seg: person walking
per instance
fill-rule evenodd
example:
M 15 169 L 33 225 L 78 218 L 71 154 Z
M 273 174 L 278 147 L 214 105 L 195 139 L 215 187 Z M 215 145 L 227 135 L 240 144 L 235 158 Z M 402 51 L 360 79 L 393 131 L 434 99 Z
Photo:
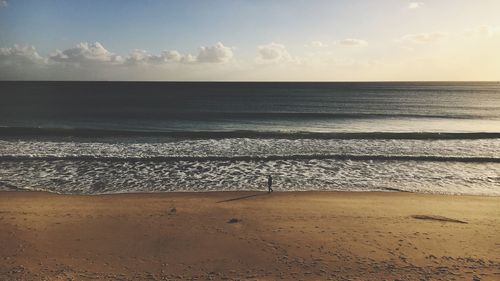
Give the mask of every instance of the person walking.
M 273 182 L 272 177 L 271 175 L 268 175 L 268 193 L 274 192 L 273 191 L 272 186 Z

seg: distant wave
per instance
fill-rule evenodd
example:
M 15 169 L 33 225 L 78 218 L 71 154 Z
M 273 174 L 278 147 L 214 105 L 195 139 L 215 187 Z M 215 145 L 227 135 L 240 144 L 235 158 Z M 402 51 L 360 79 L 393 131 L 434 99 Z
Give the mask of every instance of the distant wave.
M 336 132 L 315 132 L 293 131 L 247 131 L 243 130 L 233 131 L 171 131 L 167 132 L 161 131 L 117 130 L 76 128 L 40 128 L 18 127 L 0 127 L 0 137 L 84 137 L 88 138 L 109 137 L 165 137 L 195 139 L 213 139 L 236 138 L 289 139 L 399 139 L 426 140 L 467 139 L 500 139 L 500 132 L 482 132 L 466 133 L 444 132 L 440 133 L 436 132 L 362 132 L 358 133 Z
M 164 119 L 179 119 L 194 120 L 221 119 L 225 119 L 229 118 L 234 119 L 280 119 L 284 118 L 289 119 L 371 119 L 398 118 L 419 118 L 442 119 L 487 119 L 495 118 L 496 116 L 465 114 L 426 114 L 394 113 L 396 112 L 386 113 L 369 113 L 357 112 L 353 113 L 341 112 L 260 112 L 239 112 L 223 111 L 219 112 L 215 111 L 187 112 L 177 112 L 173 111 L 167 112 L 157 111 L 159 112 L 141 112 L 139 118 Z M 113 118 L 122 117 L 128 117 L 135 116 L 133 112 L 128 112 L 121 115 L 113 112 Z
M 29 160 L 50 161 L 56 161 L 60 160 L 69 161 L 99 161 L 122 162 L 135 162 L 139 161 L 160 162 L 189 161 L 195 162 L 218 161 L 263 161 L 286 160 L 303 160 L 326 159 L 364 161 L 417 161 L 442 162 L 500 163 L 500 157 L 474 157 L 419 155 L 368 155 L 346 154 L 297 154 L 295 155 L 274 155 L 252 156 L 248 155 L 238 156 L 163 156 L 141 157 L 113 157 L 86 155 L 74 156 L 50 156 L 6 155 L 0 156 L 0 161 L 25 161 Z
M 461 114 L 457 113 L 451 114 L 408 113 L 400 112 L 383 113 L 345 112 L 296 112 L 292 111 L 282 112 L 250 112 L 212 111 L 191 112 L 189 111 L 184 112 L 168 111 L 151 111 L 149 112 L 114 112 L 110 113 L 96 112 L 93 113 L 94 118 L 97 117 L 104 119 L 109 118 L 120 119 L 133 118 L 157 120 L 212 120 L 223 119 L 246 120 L 273 120 L 278 119 L 301 120 L 317 120 L 354 119 L 377 119 L 400 118 L 407 118 L 418 119 L 422 118 L 431 119 L 498 119 L 499 117 L 494 114 Z M 67 116 L 61 115 L 62 118 L 66 117 L 70 118 L 73 117 L 70 111 Z M 485 112 L 485 107 L 481 109 Z

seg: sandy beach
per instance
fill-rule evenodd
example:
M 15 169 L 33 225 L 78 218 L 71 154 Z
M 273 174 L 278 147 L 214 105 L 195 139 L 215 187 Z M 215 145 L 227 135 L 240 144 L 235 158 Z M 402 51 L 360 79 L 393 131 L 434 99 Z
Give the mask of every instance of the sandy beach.
M 60 195 L 37 192 L 1 192 L 0 197 L 0 280 L 385 280 L 500 280 L 500 197 L 432 195 L 404 193 L 294 192 L 287 193 L 241 192 L 128 194 L 89 196 L 77 195 Z

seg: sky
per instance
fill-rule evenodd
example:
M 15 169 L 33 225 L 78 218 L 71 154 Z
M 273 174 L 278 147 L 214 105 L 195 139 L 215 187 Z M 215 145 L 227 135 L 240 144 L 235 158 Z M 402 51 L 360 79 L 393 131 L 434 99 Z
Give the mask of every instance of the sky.
M 395 0 L 209 0 L 158 1 L 152 0 L 131 1 L 125 0 L 87 1 L 43 0 L 0 0 L 0 80 L 143 80 L 166 81 L 500 81 L 500 0 L 425 0 L 417 1 Z

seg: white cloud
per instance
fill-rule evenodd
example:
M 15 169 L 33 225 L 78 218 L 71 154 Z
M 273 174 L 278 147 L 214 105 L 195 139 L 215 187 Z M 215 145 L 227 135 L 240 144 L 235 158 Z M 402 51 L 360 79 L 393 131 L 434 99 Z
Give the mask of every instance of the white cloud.
M 233 60 L 233 53 L 231 48 L 225 46 L 220 42 L 212 46 L 200 48 L 197 55 L 183 54 L 175 50 L 166 50 L 158 54 L 152 54 L 145 50 L 135 49 L 124 58 L 106 49 L 100 42 L 90 43 L 84 42 L 62 51 L 57 50 L 46 58 L 39 55 L 34 47 L 15 45 L 11 48 L 0 48 L 0 80 L 16 80 L 20 79 L 49 80 L 57 79 L 66 80 L 174 80 L 220 80 L 233 75 L 233 71 L 237 69 L 237 64 L 224 64 Z
M 50 56 L 51 61 L 60 62 L 81 64 L 96 63 L 118 63 L 122 62 L 122 58 L 119 56 L 105 49 L 103 45 L 98 42 L 93 43 L 81 42 L 76 47 L 67 49 L 63 51 L 56 50 L 56 52 Z
M 102 77 L 121 77 L 120 74 L 141 76 L 144 72 L 159 78 L 156 66 L 161 67 L 163 73 L 169 73 L 169 77 L 178 77 L 174 70 L 183 65 L 184 72 L 194 71 L 194 69 L 211 69 L 213 64 L 220 65 L 233 59 L 233 53 L 231 48 L 224 46 L 221 42 L 209 47 L 200 47 L 198 55 L 182 54 L 175 50 L 166 50 L 157 55 L 138 49 L 134 50 L 124 58 L 108 50 L 99 42 L 92 43 L 82 42 L 73 47 L 62 51 L 57 50 L 46 59 L 39 55 L 33 46 L 23 46 L 15 45 L 11 48 L 0 48 L 0 73 L 3 78 L 16 79 L 25 75 L 31 75 L 30 77 L 39 77 L 52 74 L 58 77 L 72 77 L 76 79 L 88 78 L 93 79 L 102 79 Z M 138 69 L 137 66 L 145 66 Z M 40 70 L 43 65 L 44 71 Z
M 0 8 L 7 7 L 9 5 L 7 0 L 0 0 Z
M 11 48 L 0 48 L 0 63 L 8 65 L 26 65 L 39 64 L 43 64 L 47 61 L 38 54 L 34 46 L 25 46 L 15 45 Z
M 149 63 L 151 60 L 153 56 L 148 53 L 144 50 L 135 49 L 125 58 L 125 62 L 131 64 L 138 64 Z
M 339 41 L 329 41 L 330 48 L 314 48 L 310 41 L 306 43 L 309 48 L 295 49 L 275 42 L 254 47 L 254 54 L 246 57 L 233 57 L 234 48 L 228 48 L 221 43 L 202 48 L 198 52 L 189 54 L 173 50 L 152 53 L 146 50 L 134 50 L 129 53 L 120 54 L 123 58 L 99 43 L 82 43 L 73 48 L 55 53 L 52 57 L 40 55 L 34 47 L 14 45 L 7 48 L 0 48 L 0 80 L 168 80 L 172 81 L 191 80 L 334 80 L 419 79 L 474 79 L 497 79 L 500 69 L 492 58 L 498 53 L 498 37 L 486 38 L 496 30 L 494 26 L 478 26 L 469 30 L 477 37 L 465 38 L 462 32 L 460 36 L 436 32 L 409 34 L 399 37 L 400 44 L 384 46 L 383 53 L 374 53 L 381 60 L 375 61 L 372 56 L 354 46 L 373 43 L 359 39 L 343 40 L 347 46 L 343 47 Z M 421 63 L 421 67 L 412 73 L 402 71 L 417 60 L 434 62 L 440 68 Z M 469 66 L 470 63 L 483 72 L 466 71 L 473 68 L 456 67 L 458 65 Z M 411 53 L 398 51 L 402 48 L 413 50 Z M 443 39 L 444 43 L 429 44 Z M 231 53 L 215 51 L 229 49 Z M 477 46 L 481 46 L 481 53 L 477 52 Z M 326 44 L 321 43 L 315 44 L 319 47 Z M 368 53 L 377 52 L 376 48 Z M 457 63 L 460 58 L 464 59 Z
M 197 60 L 198 59 L 194 56 L 190 54 L 188 54 L 183 56 L 182 55 L 181 62 L 184 63 L 195 63 Z
M 422 7 L 426 4 L 422 2 L 410 2 L 408 7 L 410 8 L 408 9 L 417 9 Z
M 175 50 L 167 50 L 162 52 L 158 55 L 151 54 L 144 50 L 135 49 L 125 59 L 125 64 L 132 65 L 158 65 L 170 63 L 182 63 L 186 64 L 203 63 L 223 63 L 231 61 L 233 58 L 233 53 L 231 48 L 224 46 L 220 41 L 213 46 L 205 47 L 200 47 L 199 52 L 196 56 L 189 54 L 182 54 Z
M 364 40 L 358 39 L 348 38 L 339 41 L 337 42 L 341 45 L 348 46 L 362 46 L 367 44 L 368 43 Z
M 405 35 L 398 41 L 405 42 L 416 43 L 421 44 L 434 43 L 439 41 L 445 38 L 446 34 L 445 33 L 437 32 L 431 32 L 433 33 L 429 33 L 409 34 Z
M 217 42 L 214 46 L 204 47 L 200 47 L 199 52 L 196 58 L 196 62 L 218 63 L 222 63 L 230 61 L 233 57 L 233 53 L 231 48 L 224 46 L 221 42 Z
M 292 57 L 286 49 L 284 45 L 272 42 L 272 43 L 265 45 L 261 45 L 257 47 L 257 55 L 256 60 L 258 63 L 262 63 L 285 62 L 289 62 L 294 61 Z
M 168 51 L 163 51 L 161 55 L 164 59 L 166 61 L 173 62 L 177 62 L 181 61 L 184 57 L 178 51 L 174 50 L 166 50 Z
M 164 51 L 159 55 L 153 55 L 144 50 L 140 50 L 136 49 L 131 52 L 125 59 L 125 64 L 133 64 L 137 65 L 144 64 L 142 65 L 149 64 L 161 64 L 175 62 L 180 62 L 184 60 L 185 56 L 181 55 L 178 51 L 172 50 Z

